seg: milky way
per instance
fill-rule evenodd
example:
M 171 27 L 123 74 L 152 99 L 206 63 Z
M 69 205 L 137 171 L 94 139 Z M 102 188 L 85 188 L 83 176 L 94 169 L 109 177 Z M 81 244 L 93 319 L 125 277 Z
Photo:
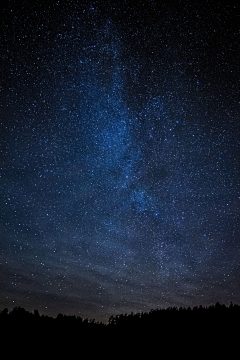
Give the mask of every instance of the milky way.
M 239 116 L 238 83 L 239 75 L 236 6 L 219 3 L 214 5 L 207 1 L 201 5 L 179 2 L 163 5 L 156 1 L 120 2 L 34 1 L 22 1 L 20 6 L 8 0 L 1 15 L 2 48 L 1 125 L 1 279 L 0 308 L 21 306 L 28 310 L 38 309 L 42 313 L 56 316 L 59 312 L 106 321 L 113 314 L 136 312 L 172 306 L 193 306 L 201 304 L 240 302 L 239 271 Z

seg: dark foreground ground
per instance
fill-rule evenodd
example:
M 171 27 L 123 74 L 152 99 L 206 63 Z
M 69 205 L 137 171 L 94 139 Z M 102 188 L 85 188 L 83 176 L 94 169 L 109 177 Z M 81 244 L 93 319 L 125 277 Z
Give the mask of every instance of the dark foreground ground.
M 134 359 L 139 357 L 172 359 L 184 355 L 190 358 L 197 358 L 204 356 L 204 358 L 235 358 L 239 352 L 239 342 L 240 306 L 232 304 L 228 307 L 218 304 L 205 308 L 200 306 L 192 309 L 172 308 L 161 310 L 153 310 L 149 313 L 119 315 L 110 317 L 108 325 L 74 316 L 66 316 L 59 314 L 55 319 L 44 315 L 40 316 L 37 310 L 30 313 L 19 307 L 9 312 L 6 308 L 0 312 L 1 349 L 5 356 L 18 356 L 22 355 L 33 358 L 37 357 L 52 358 L 76 358 L 97 357 L 114 358 L 122 356 L 126 358 L 130 357 Z

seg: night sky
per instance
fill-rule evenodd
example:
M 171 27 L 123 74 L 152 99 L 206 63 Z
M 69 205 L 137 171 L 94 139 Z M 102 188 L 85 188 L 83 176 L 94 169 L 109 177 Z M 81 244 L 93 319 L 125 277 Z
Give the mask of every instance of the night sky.
M 0 244 L 1 256 L 0 309 L 19 306 L 55 317 L 59 312 L 107 322 L 111 315 L 177 306 L 190 307 L 200 305 L 240 303 L 239 172 L 239 6 L 220 1 L 66 1 L 10 1 L 3 1 L 0 12 L 1 50 L 1 86 L 0 90 L 1 142 L 1 203 Z

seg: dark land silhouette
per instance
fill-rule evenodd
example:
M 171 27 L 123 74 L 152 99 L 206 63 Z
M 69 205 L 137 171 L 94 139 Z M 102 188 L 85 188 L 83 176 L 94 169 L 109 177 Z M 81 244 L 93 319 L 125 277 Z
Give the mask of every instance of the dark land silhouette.
M 165 309 L 158 309 L 152 310 L 148 313 L 126 314 L 111 316 L 107 324 L 90 319 L 83 319 L 79 317 L 60 314 L 55 318 L 39 314 L 38 309 L 31 313 L 20 307 L 16 307 L 11 311 L 5 308 L 0 313 L 0 321 L 2 349 L 7 345 L 8 350 L 25 351 L 30 348 L 34 348 L 35 354 L 39 351 L 52 351 L 52 355 L 68 355 L 72 350 L 83 349 L 95 355 L 105 351 L 109 352 L 113 351 L 115 355 L 122 351 L 132 351 L 132 354 L 140 354 L 144 351 L 148 353 L 153 350 L 168 352 L 173 355 L 194 347 L 194 353 L 206 351 L 212 351 L 212 355 L 221 354 L 225 351 L 233 351 L 234 347 L 238 345 L 239 338 L 240 306 L 232 303 L 228 306 L 217 303 L 208 307 L 198 306 L 192 308 L 172 307 Z

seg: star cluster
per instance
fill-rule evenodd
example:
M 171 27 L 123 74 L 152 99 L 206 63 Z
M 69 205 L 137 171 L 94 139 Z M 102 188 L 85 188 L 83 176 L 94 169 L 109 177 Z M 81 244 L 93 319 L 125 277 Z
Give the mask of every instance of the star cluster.
M 237 6 L 205 1 L 197 5 L 190 2 L 178 2 L 167 5 L 157 1 L 135 2 L 36 1 L 32 3 L 22 1 L 20 6 L 9 0 L 5 5 L 1 17 L 1 30 L 3 34 L 1 105 L 1 260 L 2 274 L 0 300 L 1 307 L 22 306 L 29 310 L 36 309 L 55 317 L 59 312 L 104 320 L 114 314 L 149 310 L 156 307 L 207 305 L 217 302 L 240 301 L 239 282 L 239 135 L 238 131 L 239 119 L 237 41 Z

